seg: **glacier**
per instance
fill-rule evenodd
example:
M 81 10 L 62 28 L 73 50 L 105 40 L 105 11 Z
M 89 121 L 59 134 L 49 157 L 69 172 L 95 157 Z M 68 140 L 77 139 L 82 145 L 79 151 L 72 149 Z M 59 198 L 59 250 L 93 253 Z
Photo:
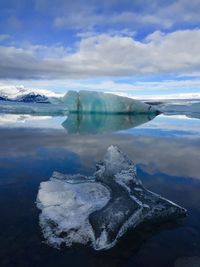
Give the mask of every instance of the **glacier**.
M 139 114 L 152 113 L 159 114 L 158 110 L 152 106 L 144 103 L 138 100 L 136 100 L 126 97 L 119 96 L 114 94 L 106 93 L 91 91 L 82 91 L 78 92 L 74 91 L 69 91 L 65 96 L 55 100 L 55 98 L 49 98 L 50 102 L 58 104 L 65 104 L 68 108 L 70 112 L 75 113 L 100 113 L 123 114 Z
M 123 235 L 130 229 L 134 231 L 139 225 L 161 223 L 170 220 L 175 220 L 186 215 L 186 210 L 178 205 L 144 188 L 141 181 L 137 176 L 136 167 L 130 159 L 116 146 L 113 145 L 108 148 L 103 160 L 96 164 L 96 170 L 91 177 L 84 176 L 80 174 L 74 175 L 70 175 L 54 172 L 49 181 L 41 182 L 38 193 L 36 203 L 41 212 L 39 216 L 39 223 L 46 241 L 51 246 L 58 248 L 62 245 L 70 247 L 74 244 L 90 245 L 95 250 L 106 250 L 112 248 Z

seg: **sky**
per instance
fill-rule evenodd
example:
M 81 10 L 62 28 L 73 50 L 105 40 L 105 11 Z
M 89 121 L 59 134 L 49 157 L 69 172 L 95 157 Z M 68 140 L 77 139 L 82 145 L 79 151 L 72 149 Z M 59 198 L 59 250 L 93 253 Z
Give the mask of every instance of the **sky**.
M 69 90 L 92 90 L 115 93 L 128 96 L 146 98 L 150 97 L 154 98 L 172 95 L 176 97 L 194 95 L 200 95 L 200 0 L 179 0 L 175 1 L 149 0 L 37 0 L 0 0 L 0 86 L 6 86 L 11 85 L 52 90 L 56 92 L 65 92 Z

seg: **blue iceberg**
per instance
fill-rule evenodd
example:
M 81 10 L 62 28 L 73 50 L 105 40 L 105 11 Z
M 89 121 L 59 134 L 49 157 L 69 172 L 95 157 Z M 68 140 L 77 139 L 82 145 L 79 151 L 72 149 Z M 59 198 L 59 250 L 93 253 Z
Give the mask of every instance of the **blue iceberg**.
M 99 92 L 83 91 L 78 92 L 74 91 L 69 91 L 64 97 L 59 99 L 59 103 L 64 104 L 68 107 L 69 112 L 76 113 L 95 113 L 93 114 L 99 113 L 122 114 L 143 114 L 150 113 L 159 114 L 159 111 L 154 107 L 150 105 L 137 100 L 112 94 Z

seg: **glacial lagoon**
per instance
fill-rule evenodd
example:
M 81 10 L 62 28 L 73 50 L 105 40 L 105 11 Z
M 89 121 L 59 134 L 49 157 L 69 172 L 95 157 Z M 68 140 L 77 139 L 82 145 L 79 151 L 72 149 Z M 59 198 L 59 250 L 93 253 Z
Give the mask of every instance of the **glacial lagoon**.
M 0 167 L 0 187 L 1 235 L 0 266 L 55 266 L 55 261 L 60 266 L 135 266 L 142 267 L 151 266 L 174 267 L 194 266 L 200 259 L 200 228 L 199 224 L 200 208 L 200 155 L 199 151 L 200 143 L 200 121 L 196 115 L 193 117 L 189 114 L 164 114 L 154 117 L 147 115 L 128 116 L 122 115 L 82 115 L 54 116 L 43 114 L 36 116 L 25 114 L 1 114 L 0 119 Z M 188 213 L 187 217 L 176 221 L 170 221 L 159 226 L 140 228 L 135 231 L 129 230 L 119 241 L 116 246 L 108 251 L 95 251 L 88 246 L 75 245 L 58 249 L 47 244 L 40 227 L 40 216 L 41 212 L 37 207 L 36 199 L 42 182 L 48 182 L 54 172 L 70 175 L 80 174 L 88 177 L 92 176 L 96 163 L 102 159 L 107 149 L 111 145 L 117 145 L 135 163 L 138 177 L 146 188 L 170 200 L 187 209 Z

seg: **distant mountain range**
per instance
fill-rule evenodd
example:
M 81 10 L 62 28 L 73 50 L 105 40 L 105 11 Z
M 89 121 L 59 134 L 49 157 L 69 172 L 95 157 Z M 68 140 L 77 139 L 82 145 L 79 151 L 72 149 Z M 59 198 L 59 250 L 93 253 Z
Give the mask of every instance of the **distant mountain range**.
M 28 89 L 23 87 L 9 86 L 0 86 L 0 101 L 20 102 L 31 103 L 50 103 L 49 98 L 51 97 L 56 98 L 61 96 L 64 94 L 60 94 L 52 92 L 47 90 L 37 89 Z
M 54 103 L 59 104 L 60 98 L 64 96 L 66 94 L 64 93 L 56 93 L 48 90 L 42 89 L 33 89 L 25 88 L 22 86 L 15 86 L 1 85 L 0 83 L 0 101 L 24 102 L 27 103 L 47 103 L 51 102 Z M 200 102 L 200 93 L 188 93 L 165 95 L 158 95 L 160 94 L 154 95 L 135 95 L 116 92 L 110 92 L 117 95 L 124 96 L 142 101 L 152 105 L 157 105 L 167 101 L 167 102 L 198 101 Z
M 47 97 L 43 95 L 33 93 L 29 93 L 29 94 L 18 97 L 17 100 L 19 102 L 30 102 L 45 103 L 49 103 L 48 97 Z
M 47 97 L 43 95 L 32 93 L 28 93 L 30 94 L 26 94 L 18 97 L 14 99 L 13 98 L 9 98 L 6 96 L 0 96 L 0 100 L 3 101 L 19 102 L 32 103 L 50 103 L 48 97 Z

